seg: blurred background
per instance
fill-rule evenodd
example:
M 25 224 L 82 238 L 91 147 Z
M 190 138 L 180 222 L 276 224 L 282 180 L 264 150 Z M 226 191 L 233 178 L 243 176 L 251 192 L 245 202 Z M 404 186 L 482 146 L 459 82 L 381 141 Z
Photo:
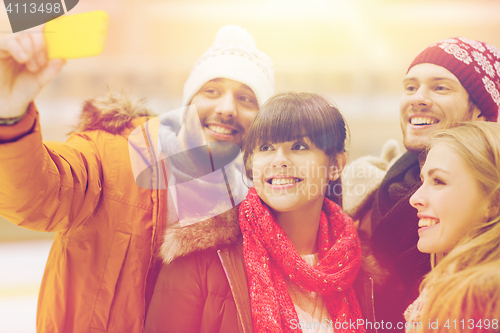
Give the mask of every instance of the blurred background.
M 391 138 L 401 141 L 399 122 L 399 98 L 402 91 L 401 81 L 410 63 L 420 50 L 435 41 L 457 36 L 481 40 L 500 48 L 500 0 L 235 0 L 81 0 L 69 14 L 99 9 L 105 10 L 110 16 L 109 28 L 105 50 L 100 56 L 68 61 L 63 71 L 36 99 L 40 113 L 44 139 L 64 141 L 75 122 L 84 99 L 98 96 L 108 89 L 121 91 L 140 98 L 145 97 L 152 112 L 160 114 L 180 107 L 184 83 L 197 59 L 212 43 L 218 29 L 225 24 L 240 24 L 253 35 L 259 48 L 272 58 L 275 66 L 276 92 L 294 90 L 320 93 L 334 100 L 347 120 L 351 131 L 350 160 L 366 154 L 378 155 L 383 142 Z M 53 235 L 29 231 L 12 225 L 0 217 L 0 332 L 34 332 L 37 293 Z M 12 33 L 5 10 L 0 8 L 0 37 Z

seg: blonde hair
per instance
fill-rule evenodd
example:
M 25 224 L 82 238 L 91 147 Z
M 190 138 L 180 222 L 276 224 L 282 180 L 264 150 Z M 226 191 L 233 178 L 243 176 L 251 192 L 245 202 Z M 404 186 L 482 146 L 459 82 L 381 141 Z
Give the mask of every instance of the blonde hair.
M 494 122 L 463 122 L 456 127 L 436 133 L 431 139 L 428 150 L 438 143 L 444 143 L 454 150 L 466 163 L 476 179 L 479 186 L 487 196 L 493 213 L 486 222 L 472 229 L 453 249 L 425 278 L 420 287 L 421 292 L 425 288 L 428 293 L 422 312 L 421 320 L 424 332 L 470 332 L 469 325 L 474 324 L 474 331 L 479 330 L 475 325 L 481 320 L 482 327 L 479 331 L 493 330 L 492 320 L 496 320 L 496 332 L 499 328 L 500 308 L 500 218 L 498 207 L 500 207 L 500 125 Z M 429 324 L 437 320 L 439 324 L 430 329 Z M 488 318 L 488 328 L 484 324 Z M 450 327 L 443 327 L 447 322 Z

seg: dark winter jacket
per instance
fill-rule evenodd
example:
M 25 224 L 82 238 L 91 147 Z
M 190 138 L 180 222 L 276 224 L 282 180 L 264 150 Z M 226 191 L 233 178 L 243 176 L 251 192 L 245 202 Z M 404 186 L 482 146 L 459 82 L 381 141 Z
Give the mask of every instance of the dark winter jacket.
M 371 244 L 375 257 L 385 270 L 389 272 L 390 279 L 386 280 L 380 288 L 375 288 L 374 295 L 375 316 L 377 321 L 391 322 L 394 329 L 399 321 L 404 323 L 403 314 L 407 306 L 413 302 L 418 296 L 418 287 L 424 275 L 431 270 L 429 254 L 421 253 L 416 247 L 418 240 L 418 222 L 417 211 L 409 204 L 409 199 L 421 184 L 420 177 L 420 169 L 418 157 L 408 151 L 390 168 L 375 194 L 371 219 L 372 227 Z M 389 331 L 394 332 L 394 330 L 378 330 L 380 332 Z

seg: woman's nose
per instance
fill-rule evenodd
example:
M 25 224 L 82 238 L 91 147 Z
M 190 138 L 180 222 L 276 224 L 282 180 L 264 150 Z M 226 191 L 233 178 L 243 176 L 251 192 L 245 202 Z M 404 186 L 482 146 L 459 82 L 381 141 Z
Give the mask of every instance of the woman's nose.
M 290 167 L 291 165 L 292 164 L 283 148 L 279 147 L 276 151 L 276 152 L 272 161 L 272 167 Z
M 424 189 L 424 185 L 421 185 L 417 190 L 410 198 L 409 203 L 416 209 L 424 207 L 427 205 L 427 199 L 425 198 Z

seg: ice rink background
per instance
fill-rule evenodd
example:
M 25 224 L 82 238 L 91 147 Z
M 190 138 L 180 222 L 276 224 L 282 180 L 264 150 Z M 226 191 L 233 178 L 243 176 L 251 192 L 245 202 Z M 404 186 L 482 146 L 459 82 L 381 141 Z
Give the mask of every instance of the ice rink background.
M 52 240 L 43 240 L 0 243 L 0 333 L 31 333 L 36 331 L 35 327 L 37 299 L 38 292 L 47 258 L 49 253 Z

